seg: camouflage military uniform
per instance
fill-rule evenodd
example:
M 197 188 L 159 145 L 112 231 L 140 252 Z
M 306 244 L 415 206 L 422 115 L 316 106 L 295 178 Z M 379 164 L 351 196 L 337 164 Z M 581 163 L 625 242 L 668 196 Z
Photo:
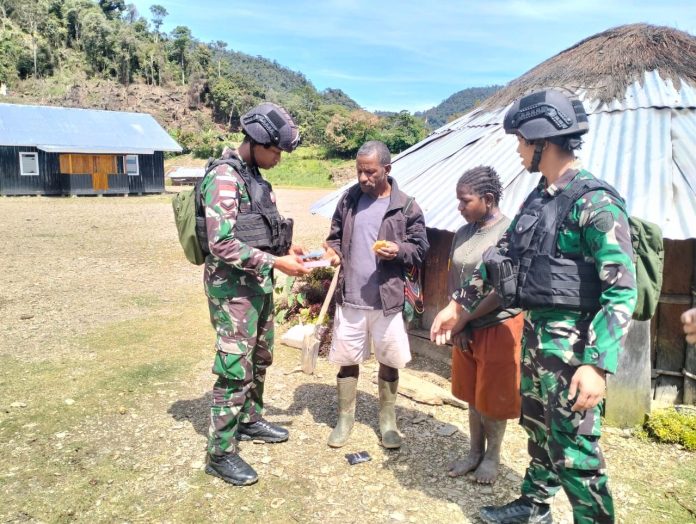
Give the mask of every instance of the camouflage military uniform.
M 580 365 L 591 364 L 612 374 L 616 371 L 618 354 L 627 332 L 636 300 L 635 275 L 627 216 L 615 199 L 602 189 L 586 194 L 575 203 L 560 229 L 557 242 L 559 253 L 563 256 L 578 254 L 595 263 L 602 283 L 599 312 L 595 314 L 555 308 L 527 311 L 521 378 L 522 412 L 520 422 L 529 435 L 528 449 L 531 459 L 522 486 L 522 495 L 538 503 L 543 503 L 563 487 L 573 506 L 575 522 L 614 522 L 613 499 L 608 490 L 604 459 L 598 444 L 603 402 L 593 409 L 580 412 L 570 411 L 574 401 L 567 398 L 571 378 Z M 474 274 L 465 287 L 455 292 L 453 298 L 469 311 L 473 311 L 484 296 L 491 291 L 483 264 Z M 536 191 L 557 195 L 571 182 L 574 172 L 568 172 L 546 189 L 543 178 Z M 516 226 L 517 216 L 497 246 L 502 255 L 506 253 L 511 233 Z M 580 171 L 578 179 L 592 177 L 585 171 Z
M 266 368 L 271 364 L 274 336 L 273 307 L 273 272 L 274 256 L 247 245 L 235 238 L 234 228 L 240 207 L 251 204 L 245 184 L 230 165 L 220 165 L 204 182 L 201 189 L 205 206 L 207 232 L 211 254 L 205 259 L 204 284 L 209 306 L 211 322 L 216 331 L 216 354 L 212 371 L 218 377 L 213 389 L 208 451 L 212 456 L 237 452 L 235 436 L 239 422 L 254 422 L 260 419 L 263 409 L 263 392 Z

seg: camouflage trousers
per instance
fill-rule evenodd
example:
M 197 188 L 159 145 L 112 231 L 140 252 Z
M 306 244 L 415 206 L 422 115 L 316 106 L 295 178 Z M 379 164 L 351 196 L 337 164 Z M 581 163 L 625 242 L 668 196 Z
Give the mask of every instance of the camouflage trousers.
M 525 348 L 522 365 L 521 391 L 522 397 L 520 422 L 528 434 L 528 451 L 531 459 L 522 484 L 522 495 L 538 503 L 544 503 L 562 487 L 572 504 L 575 523 L 614 523 L 613 500 L 608 488 L 604 457 L 599 446 L 603 402 L 594 408 L 583 412 L 572 412 L 571 407 L 575 400 L 567 400 L 569 385 L 577 367 L 564 362 L 557 356 L 545 354 L 543 349 Z
M 272 294 L 246 297 L 208 298 L 211 322 L 217 333 L 215 358 L 211 373 L 218 376 L 213 388 L 209 430 L 208 453 L 212 455 L 235 453 L 237 449 L 236 433 L 239 422 L 255 422 L 261 418 L 263 411 L 263 394 L 266 370 L 271 365 L 274 337 L 273 299 Z

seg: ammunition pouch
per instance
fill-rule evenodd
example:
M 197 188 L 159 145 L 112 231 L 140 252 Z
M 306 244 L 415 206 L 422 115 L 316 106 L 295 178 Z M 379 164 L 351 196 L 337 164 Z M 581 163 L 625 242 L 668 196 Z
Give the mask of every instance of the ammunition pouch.
M 483 253 L 482 260 L 485 265 L 489 280 L 499 298 L 500 304 L 502 308 L 514 308 L 519 307 L 518 288 L 518 268 L 511 258 L 500 255 L 496 247 L 492 246 Z

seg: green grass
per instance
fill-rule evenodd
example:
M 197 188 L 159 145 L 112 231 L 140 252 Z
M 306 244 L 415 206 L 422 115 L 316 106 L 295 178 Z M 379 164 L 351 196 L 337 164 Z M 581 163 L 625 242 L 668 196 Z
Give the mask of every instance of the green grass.
M 316 146 L 307 146 L 299 148 L 291 154 L 283 154 L 281 162 L 274 168 L 263 172 L 264 177 L 276 186 L 319 188 L 330 188 L 335 187 L 332 177 L 332 170 L 353 164 L 352 160 L 330 159 L 324 158 L 321 149 Z
M 355 161 L 332 158 L 326 158 L 322 148 L 315 146 L 302 146 L 290 154 L 283 152 L 280 164 L 269 170 L 263 170 L 263 176 L 275 186 L 280 187 L 325 188 L 334 188 L 336 184 L 331 177 L 334 170 L 353 166 Z M 205 165 L 206 160 L 198 159 L 189 154 L 176 156 L 165 159 L 165 172 L 174 166 L 201 167 Z

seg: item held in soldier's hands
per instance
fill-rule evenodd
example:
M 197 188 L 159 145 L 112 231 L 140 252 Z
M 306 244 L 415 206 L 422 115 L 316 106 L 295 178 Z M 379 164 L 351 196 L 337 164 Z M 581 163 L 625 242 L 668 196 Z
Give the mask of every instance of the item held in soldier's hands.
M 349 464 L 352 465 L 370 461 L 371 457 L 367 451 L 360 451 L 362 452 L 350 453 L 345 455 L 346 459 L 347 459 Z
M 303 266 L 308 269 L 310 269 L 320 267 L 327 267 L 330 265 L 330 261 L 327 259 L 319 259 L 317 260 L 312 260 L 303 262 Z
M 302 259 L 305 260 L 319 259 L 325 255 L 325 250 L 321 248 L 320 249 L 316 249 L 309 252 L 301 256 Z
M 301 256 L 305 268 L 310 269 L 320 267 L 328 267 L 330 264 L 330 260 L 321 258 L 325 255 L 325 249 L 317 249 L 311 251 L 306 254 Z
M 373 245 L 372 247 L 373 251 L 377 252 L 381 249 L 386 248 L 389 244 L 390 243 L 386 240 L 377 240 Z

